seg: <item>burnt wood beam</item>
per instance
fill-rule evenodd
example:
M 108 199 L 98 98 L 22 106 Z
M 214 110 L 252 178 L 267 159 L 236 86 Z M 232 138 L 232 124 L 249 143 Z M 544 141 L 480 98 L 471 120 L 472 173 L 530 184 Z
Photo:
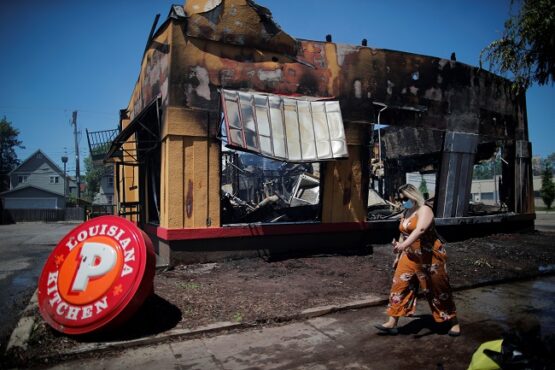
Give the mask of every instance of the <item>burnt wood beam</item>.
M 435 204 L 437 218 L 462 217 L 467 214 L 471 185 L 474 160 L 476 153 L 479 137 L 475 134 L 456 132 L 446 132 L 444 140 L 444 149 L 442 155 L 442 162 L 439 174 L 439 190 Z

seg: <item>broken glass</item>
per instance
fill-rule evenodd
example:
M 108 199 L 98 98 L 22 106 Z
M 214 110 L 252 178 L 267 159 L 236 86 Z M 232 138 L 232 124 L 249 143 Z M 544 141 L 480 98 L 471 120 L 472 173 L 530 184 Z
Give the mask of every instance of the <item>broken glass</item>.
M 272 94 L 254 93 L 226 90 L 222 90 L 225 125 L 228 135 L 227 146 L 261 154 L 267 157 L 290 162 L 311 162 L 335 159 L 348 157 L 348 153 L 339 101 L 324 101 L 309 97 L 288 97 Z

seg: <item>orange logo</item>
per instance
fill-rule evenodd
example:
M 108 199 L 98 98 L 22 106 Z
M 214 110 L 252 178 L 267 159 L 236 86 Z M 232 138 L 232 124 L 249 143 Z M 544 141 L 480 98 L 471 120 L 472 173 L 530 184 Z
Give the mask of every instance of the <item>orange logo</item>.
M 123 264 L 123 256 L 120 246 L 112 239 L 100 236 L 91 238 L 75 247 L 68 255 L 59 271 L 58 280 L 58 284 L 60 296 L 66 301 L 72 304 L 80 305 L 93 302 L 101 298 L 111 287 L 121 273 L 121 269 Z

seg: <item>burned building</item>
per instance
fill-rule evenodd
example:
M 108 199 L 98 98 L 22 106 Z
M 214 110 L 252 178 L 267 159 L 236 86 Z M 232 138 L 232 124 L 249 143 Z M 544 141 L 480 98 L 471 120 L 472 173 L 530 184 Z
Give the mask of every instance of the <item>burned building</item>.
M 514 91 L 510 81 L 483 70 L 453 60 L 361 46 L 297 39 L 283 31 L 272 19 L 270 11 L 249 0 L 188 0 L 184 6 L 173 6 L 166 21 L 152 29 L 142 61 L 141 70 L 128 106 L 121 111 L 120 134 L 114 139 L 105 159 L 114 162 L 118 214 L 134 220 L 150 235 L 158 249 L 160 260 L 166 263 L 206 261 L 225 257 L 250 255 L 266 251 L 332 246 L 346 248 L 382 235 L 394 222 L 385 219 L 369 220 L 369 188 L 375 188 L 387 201 L 409 172 L 435 174 L 434 205 L 438 225 L 498 223 L 521 227 L 533 225 L 534 214 L 530 168 L 531 148 L 528 136 L 524 93 Z M 504 212 L 472 217 L 469 207 L 473 165 L 498 153 L 504 161 L 501 188 Z M 387 123 L 386 129 L 375 123 Z

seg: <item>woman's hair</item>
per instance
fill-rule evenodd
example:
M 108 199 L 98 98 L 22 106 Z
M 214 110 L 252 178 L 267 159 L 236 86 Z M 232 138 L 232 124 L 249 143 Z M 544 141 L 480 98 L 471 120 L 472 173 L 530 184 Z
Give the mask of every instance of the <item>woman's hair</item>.
M 410 184 L 404 184 L 398 188 L 398 193 L 399 195 L 404 194 L 409 198 L 415 201 L 416 203 L 419 207 L 424 205 L 425 204 L 425 200 L 423 195 L 422 194 L 414 185 Z

